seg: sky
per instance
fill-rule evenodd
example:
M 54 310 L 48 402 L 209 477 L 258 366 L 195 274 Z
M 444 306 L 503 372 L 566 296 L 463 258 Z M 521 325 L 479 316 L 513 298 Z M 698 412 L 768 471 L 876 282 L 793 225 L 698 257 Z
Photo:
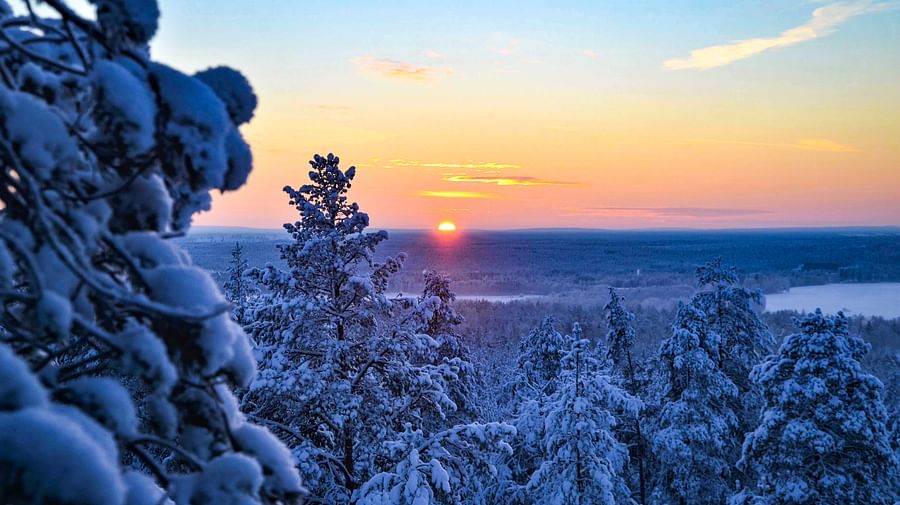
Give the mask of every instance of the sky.
M 160 0 L 160 30 L 152 44 L 153 58 L 189 72 L 224 63 L 239 69 L 249 78 L 261 102 L 252 121 L 241 129 L 254 150 L 255 167 L 247 184 L 237 192 L 215 196 L 213 210 L 195 217 L 195 224 L 275 228 L 297 217 L 281 188 L 304 184 L 312 154 L 333 152 L 358 169 L 351 196 L 380 228 L 433 228 L 447 219 L 463 230 L 547 227 L 634 228 L 690 227 L 695 228 L 880 225 L 900 224 L 900 1 L 738 1 L 684 0 L 617 2 L 593 1 L 426 1 Z

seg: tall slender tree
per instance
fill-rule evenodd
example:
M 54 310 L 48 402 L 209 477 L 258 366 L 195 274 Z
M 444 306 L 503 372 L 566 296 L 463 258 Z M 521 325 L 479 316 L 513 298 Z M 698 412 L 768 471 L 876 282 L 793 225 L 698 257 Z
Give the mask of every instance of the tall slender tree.
M 697 268 L 697 283 L 699 290 L 692 299 L 692 303 L 706 314 L 709 328 L 722 338 L 717 359 L 722 370 L 738 388 L 735 407 L 739 420 L 741 432 L 751 431 L 757 423 L 763 403 L 762 394 L 750 379 L 750 371 L 773 350 L 774 337 L 757 312 L 757 307 L 762 307 L 762 293 L 758 290 L 752 290 L 739 285 L 739 280 L 734 267 L 723 266 L 721 258 L 717 258 Z
M 633 352 L 635 334 L 633 327 L 635 316 L 624 307 L 622 297 L 611 287 L 609 288 L 610 300 L 605 308 L 608 331 L 606 339 L 607 343 L 607 360 L 616 378 L 631 396 L 640 397 L 643 389 L 638 379 L 639 371 Z M 618 427 L 617 432 L 629 448 L 630 454 L 629 462 L 637 465 L 637 489 L 641 504 L 647 503 L 646 444 L 641 427 L 641 410 L 630 416 L 620 413 L 627 420 Z
M 238 324 L 243 325 L 247 323 L 247 308 L 251 292 L 247 282 L 244 277 L 244 273 L 248 270 L 249 264 L 243 254 L 243 248 L 240 242 L 235 242 L 231 252 L 231 258 L 229 267 L 226 272 L 227 278 L 223 285 L 225 292 L 226 299 L 232 304 L 232 315 L 234 319 Z

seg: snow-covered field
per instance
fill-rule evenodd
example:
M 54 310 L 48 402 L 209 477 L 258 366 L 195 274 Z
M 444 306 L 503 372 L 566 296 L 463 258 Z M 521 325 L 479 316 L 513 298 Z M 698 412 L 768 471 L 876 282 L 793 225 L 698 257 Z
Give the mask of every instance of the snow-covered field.
M 853 284 L 832 284 L 791 288 L 786 292 L 766 296 L 766 311 L 791 310 L 807 312 L 820 308 L 827 313 L 833 313 L 842 310 L 846 313 L 889 318 L 900 318 L 900 283 L 857 283 Z

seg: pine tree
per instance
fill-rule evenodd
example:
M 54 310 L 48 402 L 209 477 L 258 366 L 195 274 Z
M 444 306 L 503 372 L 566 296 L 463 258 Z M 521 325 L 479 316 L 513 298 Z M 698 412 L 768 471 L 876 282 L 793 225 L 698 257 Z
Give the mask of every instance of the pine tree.
M 521 339 L 516 363 L 517 367 L 514 377 L 508 387 L 513 407 L 512 423 L 516 428 L 516 436 L 513 442 L 513 453 L 506 463 L 502 494 L 504 498 L 518 503 L 528 501 L 525 486 L 533 473 L 541 466 L 544 451 L 542 447 L 545 427 L 546 405 L 549 397 L 555 390 L 561 367 L 561 361 L 569 347 L 569 336 L 564 336 L 555 329 L 553 317 L 546 317 L 542 322 Z
M 232 390 L 247 386 L 256 371 L 245 333 L 228 317 L 228 305 L 209 273 L 192 264 L 189 256 L 169 237 L 187 232 L 194 214 L 210 207 L 211 192 L 240 188 L 252 167 L 251 153 L 238 128 L 251 119 L 257 101 L 250 84 L 238 71 L 219 66 L 190 76 L 151 59 L 150 42 L 157 29 L 160 14 L 156 1 L 91 1 L 76 12 L 62 0 L 45 0 L 37 11 L 17 17 L 0 1 L 0 255 L 0 494 L 2 504 L 117 505 L 124 503 L 189 503 L 193 505 L 280 503 L 298 498 L 303 491 L 289 452 L 269 431 L 245 421 Z
M 891 450 L 888 431 L 885 425 L 887 415 L 881 397 L 882 383 L 862 369 L 859 361 L 871 347 L 860 339 L 849 335 L 847 319 L 840 313 L 835 317 L 825 316 L 818 310 L 798 322 L 800 333 L 787 337 L 778 352 L 753 370 L 753 380 L 764 390 L 766 405 L 761 424 L 746 437 L 739 465 L 756 476 L 756 485 L 743 491 L 732 500 L 733 504 L 780 505 L 844 504 L 849 503 L 890 504 L 899 498 L 896 469 L 897 461 Z
M 736 387 L 718 365 L 721 342 L 720 337 L 709 328 L 705 312 L 690 304 L 683 304 L 679 309 L 671 337 L 661 344 L 658 359 L 661 368 L 653 386 L 654 394 L 660 405 L 658 413 L 652 424 L 650 439 L 656 463 L 655 485 L 651 502 L 663 504 L 722 504 L 730 493 L 730 485 L 737 444 L 737 417 L 731 406 L 738 393 Z
M 516 366 L 518 373 L 516 381 L 518 393 L 526 397 L 535 397 L 539 395 L 551 393 L 561 368 L 561 359 L 568 348 L 566 338 L 554 328 L 554 321 L 552 317 L 546 317 L 543 321 L 523 338 L 520 342 Z
M 232 315 L 234 319 L 238 324 L 243 325 L 247 323 L 247 306 L 251 295 L 251 291 L 244 278 L 244 272 L 248 270 L 249 266 L 247 261 L 243 256 L 243 251 L 242 246 L 239 242 L 235 242 L 231 252 L 231 258 L 229 267 L 226 272 L 227 278 L 224 285 L 226 299 L 232 304 Z
M 600 368 L 599 362 L 590 354 L 590 342 L 582 337 L 580 326 L 576 323 L 573 330 L 572 345 L 561 361 L 561 371 L 556 390 L 548 399 L 542 440 L 543 460 L 539 468 L 532 474 L 527 485 L 529 496 L 533 505 L 576 505 L 587 504 L 608 505 L 633 503 L 630 497 L 631 493 L 620 474 L 628 459 L 628 449 L 615 439 L 612 431 L 616 423 L 613 411 L 623 411 L 632 416 L 636 415 L 641 402 L 613 384 Z
M 417 301 L 419 307 L 427 308 L 427 323 L 422 332 L 432 337 L 437 343 L 436 350 L 430 359 L 431 363 L 437 365 L 445 361 L 453 366 L 457 371 L 457 378 L 449 382 L 447 394 L 457 407 L 454 411 L 445 413 L 444 417 L 434 420 L 441 425 L 446 425 L 448 420 L 453 424 L 475 421 L 481 417 L 477 402 L 472 400 L 478 396 L 476 390 L 479 386 L 475 368 L 471 361 L 471 353 L 458 331 L 458 327 L 465 321 L 453 306 L 456 296 L 451 289 L 449 277 L 433 270 L 424 270 L 423 275 L 424 285 L 422 294 Z
M 741 433 L 749 431 L 757 424 L 763 401 L 761 392 L 755 387 L 750 379 L 750 371 L 771 352 L 774 345 L 774 338 L 766 325 L 760 318 L 755 308 L 762 305 L 761 291 L 748 289 L 738 285 L 738 279 L 734 267 L 724 267 L 720 257 L 697 268 L 697 285 L 701 290 L 692 297 L 691 303 L 705 313 L 709 327 L 722 338 L 717 359 L 722 370 L 739 389 L 734 407 L 739 418 Z
M 426 440 L 433 434 L 434 422 L 457 408 L 448 394 L 448 383 L 457 380 L 461 363 L 452 359 L 433 360 L 439 343 L 424 332 L 442 301 L 433 295 L 414 303 L 404 299 L 389 299 L 384 295 L 392 276 L 399 271 L 406 255 L 388 258 L 380 264 L 374 260 L 375 248 L 388 237 L 386 232 L 366 232 L 368 217 L 346 196 L 356 174 L 354 166 L 342 172 L 338 156 L 315 156 L 311 162 L 310 183 L 297 188 L 284 188 L 301 217 L 297 222 L 284 225 L 293 242 L 279 247 L 287 271 L 271 266 L 250 273 L 264 288 L 254 311 L 254 322 L 249 326 L 261 355 L 260 376 L 243 400 L 248 411 L 288 435 L 314 497 L 329 503 L 345 503 L 354 499 L 363 483 L 396 466 L 398 457 L 405 461 L 408 456 L 389 450 L 389 444 L 400 441 L 407 430 L 422 431 Z
M 638 366 L 633 355 L 634 335 L 633 323 L 635 316 L 623 306 L 623 300 L 614 289 L 609 287 L 610 301 L 605 307 L 607 318 L 607 360 L 618 380 L 630 395 L 637 397 L 642 393 L 642 387 L 638 379 Z M 641 504 L 646 503 L 646 444 L 641 428 L 641 411 L 632 416 L 626 416 L 626 420 L 617 430 L 621 440 L 626 442 L 630 450 L 630 462 L 637 465 L 637 486 Z

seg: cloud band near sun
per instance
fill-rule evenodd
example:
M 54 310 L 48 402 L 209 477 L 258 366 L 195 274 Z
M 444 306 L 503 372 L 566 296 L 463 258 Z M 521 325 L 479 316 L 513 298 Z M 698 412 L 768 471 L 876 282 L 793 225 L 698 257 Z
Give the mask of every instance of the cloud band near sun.
M 502 177 L 480 176 L 456 175 L 448 175 L 443 178 L 444 181 L 451 182 L 469 182 L 495 184 L 499 186 L 574 186 L 576 183 L 561 181 L 542 179 L 526 176 L 508 176 Z
M 688 58 L 676 58 L 665 61 L 663 66 L 673 70 L 692 69 L 706 69 L 718 67 L 742 60 L 772 49 L 789 46 L 826 36 L 834 32 L 838 26 L 859 15 L 896 8 L 898 4 L 894 2 L 872 2 L 868 0 L 858 0 L 849 2 L 835 2 L 818 8 L 813 11 L 812 16 L 806 23 L 784 31 L 774 37 L 762 37 L 738 40 L 725 44 L 715 45 L 693 50 Z
M 364 72 L 384 78 L 417 81 L 430 81 L 453 73 L 452 68 L 444 67 L 420 66 L 412 63 L 382 58 L 375 58 L 367 56 L 363 56 L 352 59 L 353 63 Z
M 497 195 L 486 193 L 463 191 L 420 191 L 415 194 L 419 196 L 438 198 L 461 199 L 490 199 L 497 198 Z

